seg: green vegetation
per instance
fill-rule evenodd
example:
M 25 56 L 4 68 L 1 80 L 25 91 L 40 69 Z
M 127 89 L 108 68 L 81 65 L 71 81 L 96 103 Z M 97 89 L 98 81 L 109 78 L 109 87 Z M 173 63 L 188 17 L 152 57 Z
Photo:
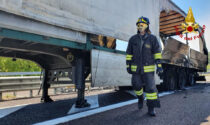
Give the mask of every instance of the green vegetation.
M 34 72 L 41 71 L 41 68 L 35 63 L 31 61 L 20 59 L 16 59 L 16 61 L 12 61 L 14 60 L 12 58 L 0 57 L 0 72 Z
M 208 62 L 210 65 L 210 51 L 208 54 Z
M 209 72 L 210 70 L 210 51 L 208 54 L 208 59 L 207 72 Z

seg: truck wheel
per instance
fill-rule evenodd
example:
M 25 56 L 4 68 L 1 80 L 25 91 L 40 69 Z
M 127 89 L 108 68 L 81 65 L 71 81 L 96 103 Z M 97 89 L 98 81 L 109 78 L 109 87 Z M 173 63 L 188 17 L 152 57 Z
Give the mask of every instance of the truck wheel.
M 167 87 L 168 89 L 166 90 L 175 90 L 176 89 L 177 81 L 176 72 L 172 70 L 168 70 L 167 74 L 168 72 L 167 79 Z
M 191 86 L 195 85 L 195 78 L 193 73 L 192 73 L 190 74 L 189 75 L 189 85 Z
M 183 90 L 185 87 L 187 79 L 186 74 L 184 71 L 180 71 L 182 72 L 179 72 L 179 80 L 178 85 L 179 89 Z

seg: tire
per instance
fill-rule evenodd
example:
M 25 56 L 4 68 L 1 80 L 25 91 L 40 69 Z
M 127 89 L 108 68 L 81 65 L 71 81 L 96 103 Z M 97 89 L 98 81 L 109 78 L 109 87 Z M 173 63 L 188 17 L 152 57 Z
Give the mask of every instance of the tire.
M 180 70 L 179 73 L 179 77 L 178 88 L 182 90 L 185 88 L 187 80 L 186 74 L 184 70 Z
M 175 71 L 173 70 L 168 70 L 167 73 L 167 90 L 172 91 L 176 89 L 177 87 L 177 76 Z
M 191 86 L 195 85 L 196 81 L 195 83 L 195 78 L 193 73 L 190 73 L 189 76 L 189 85 Z

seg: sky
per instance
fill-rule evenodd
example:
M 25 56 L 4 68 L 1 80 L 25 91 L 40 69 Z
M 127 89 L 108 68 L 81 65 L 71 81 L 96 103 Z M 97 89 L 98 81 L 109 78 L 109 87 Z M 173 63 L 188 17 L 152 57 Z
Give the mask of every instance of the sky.
M 192 7 L 193 14 L 196 22 L 201 26 L 205 25 L 206 26 L 205 35 L 204 35 L 206 42 L 207 47 L 209 52 L 210 52 L 210 0 L 171 0 L 186 13 L 188 13 L 189 7 Z M 126 51 L 127 46 L 127 42 L 125 42 L 117 41 L 117 49 Z M 193 41 L 189 41 L 189 43 L 190 47 L 194 49 L 199 51 L 199 44 L 198 40 L 191 40 Z M 178 37 L 174 37 L 177 39 L 181 41 L 181 42 L 185 42 L 185 40 Z M 194 34 L 189 35 L 192 36 L 196 34 Z

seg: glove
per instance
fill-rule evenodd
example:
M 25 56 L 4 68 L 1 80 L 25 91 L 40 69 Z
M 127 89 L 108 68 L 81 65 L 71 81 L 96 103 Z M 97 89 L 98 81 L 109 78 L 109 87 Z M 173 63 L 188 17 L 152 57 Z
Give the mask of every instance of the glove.
M 157 67 L 156 72 L 160 77 L 162 76 L 163 72 L 163 71 L 162 67 Z
M 157 59 L 159 60 L 156 60 L 155 62 L 157 66 L 156 73 L 161 77 L 163 73 L 163 68 L 162 67 L 161 60 Z
M 127 67 L 127 72 L 130 74 L 132 74 L 131 68 L 129 64 L 129 67 Z

